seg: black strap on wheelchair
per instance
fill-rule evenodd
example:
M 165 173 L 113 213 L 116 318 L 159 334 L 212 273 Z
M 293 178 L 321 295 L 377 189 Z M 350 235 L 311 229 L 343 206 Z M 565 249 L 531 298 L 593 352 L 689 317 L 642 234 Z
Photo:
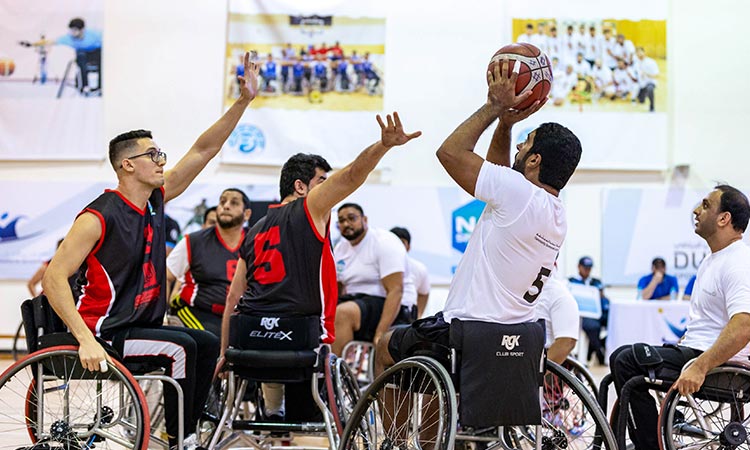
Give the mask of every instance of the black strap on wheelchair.
M 597 400 L 602 410 L 606 414 L 608 403 L 608 395 L 609 387 L 614 381 L 614 376 L 610 373 L 605 376 L 602 379 L 599 386 L 599 395 Z
M 615 433 L 616 435 L 618 448 L 622 449 L 626 449 L 625 440 L 626 428 L 631 417 L 629 404 L 629 400 L 632 390 L 650 384 L 648 379 L 642 376 L 638 376 L 630 379 L 622 388 L 619 400 L 619 409 L 618 413 Z M 635 430 L 635 424 L 631 422 L 633 426 Z
M 663 359 L 653 346 L 645 343 L 634 343 L 631 347 L 636 363 L 648 372 L 649 380 L 654 383 L 656 379 L 656 373 L 663 365 Z

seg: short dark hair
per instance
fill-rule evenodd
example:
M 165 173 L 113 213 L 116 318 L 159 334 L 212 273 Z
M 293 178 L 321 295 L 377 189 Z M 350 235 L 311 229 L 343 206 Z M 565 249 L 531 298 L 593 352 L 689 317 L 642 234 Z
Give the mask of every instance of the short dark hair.
M 747 227 L 750 216 L 750 204 L 747 197 L 739 190 L 727 184 L 721 184 L 714 187 L 721 192 L 720 209 L 721 212 L 730 212 L 732 219 L 732 225 L 735 230 L 744 233 Z
M 394 227 L 389 231 L 396 235 L 399 239 L 405 240 L 406 242 L 410 244 L 411 238 L 410 232 L 406 228 L 400 227 Z
M 542 155 L 539 178 L 540 182 L 560 191 L 565 186 L 575 170 L 581 158 L 582 148 L 579 140 L 572 131 L 562 125 L 550 122 L 541 124 L 536 130 L 532 147 L 529 153 Z
M 280 194 L 281 200 L 294 193 L 294 184 L 296 180 L 300 180 L 307 185 L 314 178 L 316 167 L 328 172 L 332 169 L 327 161 L 319 155 L 298 153 L 288 159 L 282 168 L 280 179 Z
M 660 265 L 666 267 L 666 263 L 664 259 L 660 257 L 657 257 L 652 260 L 652 266 L 655 266 Z
M 109 144 L 109 159 L 112 166 L 116 171 L 119 167 L 123 153 L 134 146 L 137 139 L 146 138 L 153 138 L 151 131 L 139 129 L 141 130 L 132 130 L 121 134 L 112 139 Z
M 359 211 L 359 213 L 364 217 L 364 213 L 362 208 L 359 204 L 353 203 L 344 203 L 338 208 L 337 213 L 346 208 L 353 208 Z
M 73 18 L 69 23 L 68 28 L 75 28 L 80 30 L 84 28 L 85 27 L 85 23 L 83 19 L 76 17 L 78 18 Z
M 203 215 L 203 219 L 202 223 L 205 224 L 207 220 L 208 216 L 211 212 L 216 212 L 217 210 L 217 206 L 213 206 L 211 207 L 206 209 Z
M 222 191 L 222 195 L 225 192 L 235 192 L 240 194 L 242 198 L 245 210 L 246 209 L 251 209 L 251 202 L 249 198 L 243 191 L 238 188 L 232 188 L 227 188 Z

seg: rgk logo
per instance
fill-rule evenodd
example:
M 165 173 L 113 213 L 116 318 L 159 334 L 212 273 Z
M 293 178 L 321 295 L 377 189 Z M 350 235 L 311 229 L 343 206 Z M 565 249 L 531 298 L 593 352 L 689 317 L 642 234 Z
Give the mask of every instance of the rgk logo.
M 515 347 L 519 345 L 520 341 L 520 335 L 503 335 L 502 342 L 501 340 L 501 345 L 505 347 L 508 351 L 512 351 Z
M 261 321 L 260 325 L 268 330 L 272 330 L 278 326 L 279 324 L 279 318 L 267 317 L 263 317 Z

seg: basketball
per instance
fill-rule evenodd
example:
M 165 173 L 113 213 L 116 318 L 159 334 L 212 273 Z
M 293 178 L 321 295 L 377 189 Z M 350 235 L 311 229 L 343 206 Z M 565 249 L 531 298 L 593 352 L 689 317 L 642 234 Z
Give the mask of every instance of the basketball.
M 504 59 L 514 60 L 521 64 L 517 79 L 516 84 L 516 96 L 530 89 L 534 93 L 527 99 L 514 107 L 520 110 L 527 108 L 538 100 L 542 100 L 548 96 L 553 78 L 549 58 L 536 47 L 527 43 L 505 45 L 495 53 L 490 62 L 488 70 L 493 71 L 493 64 L 499 64 Z M 509 70 L 512 70 L 514 64 L 510 63 Z
M 13 60 L 6 58 L 0 58 L 0 76 L 9 76 L 14 72 L 15 68 L 15 64 Z

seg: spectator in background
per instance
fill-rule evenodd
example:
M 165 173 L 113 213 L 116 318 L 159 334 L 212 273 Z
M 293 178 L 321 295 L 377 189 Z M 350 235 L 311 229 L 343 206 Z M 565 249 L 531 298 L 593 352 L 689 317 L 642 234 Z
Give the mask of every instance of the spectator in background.
M 416 305 L 417 309 L 414 319 L 421 317 L 424 312 L 428 299 L 430 291 L 430 282 L 427 268 L 424 264 L 409 256 L 411 236 L 409 231 L 405 228 L 401 227 L 394 227 L 390 231 L 398 237 L 405 246 L 407 253 L 407 264 L 406 271 L 404 275 L 404 290 L 402 296 L 402 305 L 410 307 Z
M 652 273 L 644 276 L 638 281 L 638 299 L 651 300 L 663 300 L 676 299 L 679 288 L 677 278 L 674 276 L 666 274 L 666 263 L 663 258 L 657 257 L 652 262 Z
M 587 361 L 595 354 L 600 365 L 605 365 L 605 340 L 601 338 L 601 333 L 602 329 L 606 329 L 608 321 L 609 302 L 604 293 L 604 286 L 601 280 L 591 277 L 591 272 L 593 265 L 593 258 L 586 256 L 579 259 L 578 268 L 578 276 L 573 276 L 569 278 L 569 282 L 593 287 L 599 289 L 602 313 L 600 319 L 588 318 L 582 319 L 582 327 L 588 338 L 589 342 L 586 361 Z
M 203 216 L 203 221 L 201 229 L 205 229 L 218 225 L 217 206 L 209 207 L 205 212 Z
M 169 216 L 165 214 L 166 228 L 166 255 L 168 256 L 174 248 L 178 241 L 182 238 L 181 231 L 179 224 L 173 219 Z
M 42 291 L 37 291 L 37 287 L 41 281 L 51 260 L 51 258 L 42 263 L 32 277 L 28 280 L 27 284 L 27 288 L 32 298 L 38 296 Z M 64 239 L 59 239 L 57 242 L 56 248 L 59 248 L 63 240 Z
M 695 281 L 696 281 L 697 275 L 693 275 L 689 280 L 685 288 L 682 299 L 685 300 L 690 300 L 691 298 L 694 285 Z

